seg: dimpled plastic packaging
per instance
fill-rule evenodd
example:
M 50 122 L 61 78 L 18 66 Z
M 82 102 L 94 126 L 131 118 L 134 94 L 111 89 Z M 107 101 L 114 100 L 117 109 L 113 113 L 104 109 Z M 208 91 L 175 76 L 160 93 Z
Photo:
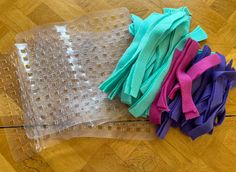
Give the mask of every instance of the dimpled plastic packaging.
M 73 137 L 95 137 L 114 138 L 147 139 L 154 138 L 154 127 L 150 125 L 148 121 L 144 119 L 136 119 L 128 115 L 127 108 L 118 101 L 108 101 L 105 95 L 98 88 L 99 84 L 110 74 L 118 60 L 129 44 L 131 38 L 128 32 L 128 26 L 130 22 L 129 13 L 126 8 L 121 8 L 100 12 L 96 12 L 83 16 L 76 20 L 64 23 L 60 23 L 43 26 L 17 35 L 16 51 L 14 50 L 9 54 L 0 55 L 0 97 L 1 95 L 0 104 L 1 126 L 5 128 L 6 137 L 8 141 L 11 152 L 15 160 L 23 160 L 32 156 L 37 152 L 47 147 L 59 143 L 61 139 L 69 139 Z
M 98 88 L 99 84 L 111 73 L 120 57 L 129 44 L 130 38 L 128 31 L 128 25 L 130 22 L 128 9 L 123 8 L 101 12 L 96 12 L 73 21 L 65 23 L 60 23 L 41 27 L 22 33 L 17 36 L 17 40 L 16 47 L 19 60 L 17 65 L 20 85 L 23 108 L 25 113 L 24 117 L 26 132 L 29 138 L 36 138 L 57 132 L 80 123 L 88 123 L 92 126 L 95 124 L 101 123 L 118 118 L 128 113 L 126 106 L 121 104 L 118 100 L 111 102 L 106 97 Z

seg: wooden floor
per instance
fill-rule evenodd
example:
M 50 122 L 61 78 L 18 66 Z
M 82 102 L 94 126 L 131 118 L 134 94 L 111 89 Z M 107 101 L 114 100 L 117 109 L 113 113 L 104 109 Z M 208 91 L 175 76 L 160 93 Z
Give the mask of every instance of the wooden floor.
M 20 162 L 15 162 L 11 156 L 3 129 L 0 129 L 0 171 L 6 172 L 11 171 L 86 171 L 91 172 L 95 171 L 99 172 L 116 171 L 127 172 L 125 171 L 136 172 L 147 171 L 145 172 L 166 171 L 236 171 L 236 97 L 236 90 L 232 90 L 227 105 L 227 116 L 222 126 L 216 128 L 212 136 L 206 135 L 194 141 L 192 141 L 175 129 L 171 129 L 165 140 L 141 141 L 118 140 L 112 139 L 81 138 L 69 140 L 43 151 L 30 159 Z M 0 52 L 6 52 L 10 49 L 14 42 L 15 35 L 19 32 L 32 28 L 38 25 L 72 19 L 91 11 L 121 7 L 127 7 L 131 12 L 139 15 L 145 17 L 153 11 L 161 12 L 162 7 L 173 7 L 188 6 L 191 10 L 193 19 L 192 24 L 193 27 L 199 24 L 207 31 L 209 38 L 205 43 L 209 44 L 213 50 L 223 53 L 229 58 L 236 57 L 236 0 L 173 0 L 92 0 L 0 0 Z

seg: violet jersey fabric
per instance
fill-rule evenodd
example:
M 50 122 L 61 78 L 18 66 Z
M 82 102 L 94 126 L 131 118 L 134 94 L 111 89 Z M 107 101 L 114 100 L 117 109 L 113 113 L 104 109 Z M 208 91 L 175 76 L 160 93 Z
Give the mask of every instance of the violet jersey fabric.
M 229 90 L 232 86 L 233 82 L 236 78 L 236 74 L 235 70 L 231 67 L 232 63 L 226 65 L 226 61 L 224 56 L 218 53 L 214 55 L 217 55 L 220 59 L 220 64 L 214 67 L 207 70 L 201 75 L 194 80 L 192 86 L 192 91 L 191 93 L 193 101 L 196 106 L 199 113 L 199 117 L 189 120 L 185 118 L 182 109 L 182 99 L 181 94 L 177 91 L 175 98 L 168 103 L 170 111 L 168 112 L 164 112 L 162 115 L 161 125 L 157 128 L 157 134 L 160 138 L 164 138 L 170 126 L 179 127 L 182 131 L 193 139 L 194 139 L 204 134 L 212 132 L 215 125 L 221 124 L 224 119 L 225 115 L 225 105 L 227 97 Z M 208 46 L 204 46 L 203 51 L 199 54 L 197 54 L 193 62 L 193 66 L 210 56 L 211 52 L 210 48 Z M 191 66 L 189 70 L 191 72 Z
M 166 77 L 160 91 L 156 96 L 155 100 L 154 100 L 150 109 L 150 116 L 149 118 L 152 123 L 156 124 L 160 124 L 161 114 L 164 111 L 169 111 L 169 108 L 167 104 L 167 95 L 170 94 L 170 98 L 173 99 L 176 93 L 179 89 L 181 90 L 182 102 L 182 110 L 185 115 L 185 119 L 191 119 L 199 116 L 199 113 L 193 102 L 191 94 L 192 86 L 192 81 L 195 79 L 208 69 L 213 67 L 220 63 L 220 58 L 215 54 L 209 56 L 201 60 L 192 66 L 186 71 L 186 69 L 190 64 L 197 53 L 199 47 L 198 43 L 190 39 L 188 39 L 182 52 L 178 50 L 175 52 L 172 63 L 171 68 Z M 177 84 L 174 82 L 177 81 Z

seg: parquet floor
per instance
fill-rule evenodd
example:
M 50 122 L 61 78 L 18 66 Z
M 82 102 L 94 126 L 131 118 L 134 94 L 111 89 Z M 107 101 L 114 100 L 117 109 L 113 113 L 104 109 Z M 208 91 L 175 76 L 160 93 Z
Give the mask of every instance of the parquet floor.
M 116 171 L 127 172 L 125 171 L 135 172 L 148 171 L 146 172 L 165 171 L 236 171 L 236 115 L 236 108 L 235 104 L 236 90 L 232 90 L 227 105 L 227 111 L 230 115 L 226 118 L 224 123 L 221 127 L 217 127 L 212 136 L 207 135 L 200 138 L 195 141 L 192 141 L 175 129 L 171 129 L 165 140 L 141 141 L 118 140 L 112 139 L 80 138 L 67 141 L 45 150 L 28 160 L 20 162 L 15 162 L 11 156 L 3 129 L 0 129 L 0 171 L 4 172 L 11 171 L 76 171 L 99 172 Z M 199 24 L 207 31 L 209 38 L 205 43 L 209 44 L 214 51 L 218 51 L 224 54 L 229 58 L 236 57 L 236 0 L 142 0 L 41 0 L 0 0 L 0 52 L 6 52 L 10 49 L 14 42 L 15 35 L 19 32 L 32 28 L 38 25 L 72 19 L 91 11 L 121 7 L 127 7 L 131 12 L 139 15 L 145 17 L 154 10 L 160 12 L 163 7 L 171 7 L 188 6 L 192 13 L 192 28 Z

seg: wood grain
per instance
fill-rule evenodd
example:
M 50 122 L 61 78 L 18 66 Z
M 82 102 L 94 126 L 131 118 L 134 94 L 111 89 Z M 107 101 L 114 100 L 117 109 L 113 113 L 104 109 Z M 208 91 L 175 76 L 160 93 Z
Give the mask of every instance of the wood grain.
M 228 116 L 221 127 L 216 127 L 212 136 L 206 135 L 194 141 L 189 139 L 176 129 L 171 129 L 165 140 L 158 139 L 151 141 L 135 141 L 110 139 L 82 138 L 72 139 L 45 150 L 30 159 L 20 162 L 15 162 L 12 158 L 3 129 L 0 129 L 0 171 L 82 171 L 86 172 L 127 171 L 147 172 L 164 171 L 236 171 L 236 131 L 236 108 L 235 103 L 236 89 L 231 91 L 227 105 Z M 33 28 L 38 25 L 55 22 L 73 19 L 89 12 L 93 11 L 118 7 L 126 7 L 133 13 L 145 17 L 153 11 L 161 12 L 162 8 L 167 7 L 173 7 L 188 6 L 192 13 L 192 28 L 200 24 L 207 32 L 209 36 L 208 40 L 204 42 L 210 45 L 213 51 L 217 51 L 227 56 L 228 60 L 233 57 L 236 58 L 236 0 L 196 0 L 192 1 L 178 0 L 93 0 L 0 0 L 0 53 L 8 52 L 14 44 L 15 35 L 20 32 Z

